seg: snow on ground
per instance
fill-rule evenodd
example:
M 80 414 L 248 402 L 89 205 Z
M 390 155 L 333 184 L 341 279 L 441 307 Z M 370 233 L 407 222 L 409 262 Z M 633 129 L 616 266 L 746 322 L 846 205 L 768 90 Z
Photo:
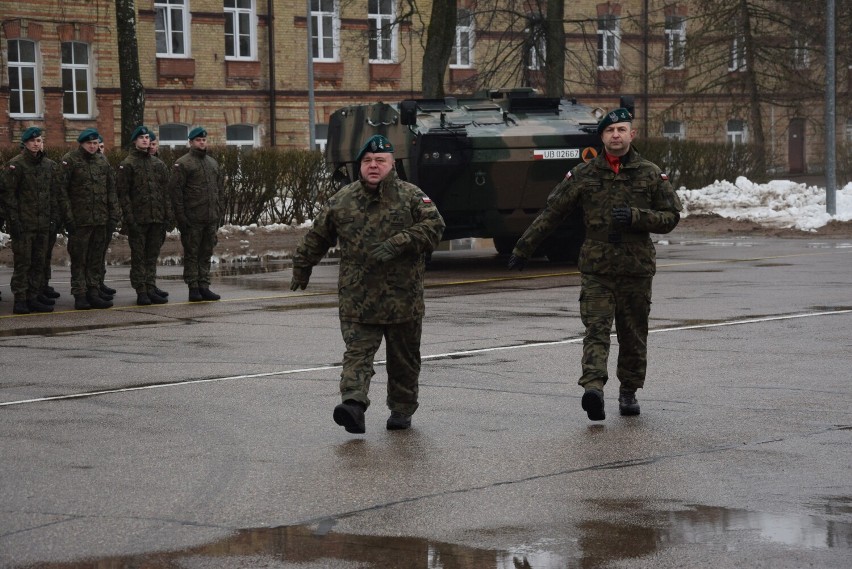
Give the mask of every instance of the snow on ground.
M 682 187 L 678 192 L 684 207 L 684 215 L 713 213 L 722 217 L 753 222 L 766 226 L 812 231 L 827 224 L 831 220 L 852 221 L 852 182 L 836 191 L 836 215 L 830 216 L 826 211 L 826 192 L 825 188 L 784 180 L 777 180 L 762 184 L 756 184 L 744 177 L 739 177 L 735 182 L 719 181 L 700 189 L 690 190 Z

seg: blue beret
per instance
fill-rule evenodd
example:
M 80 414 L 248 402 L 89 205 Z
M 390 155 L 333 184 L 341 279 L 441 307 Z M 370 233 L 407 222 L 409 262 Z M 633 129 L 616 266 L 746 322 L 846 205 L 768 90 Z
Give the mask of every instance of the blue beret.
M 375 153 L 393 153 L 394 151 L 393 146 L 389 140 L 383 135 L 372 135 L 362 147 L 356 157 L 355 161 L 360 161 L 366 152 Z
M 207 137 L 207 132 L 204 128 L 200 127 L 196 127 L 189 132 L 188 137 L 189 141 L 199 137 Z
M 600 121 L 597 128 L 598 135 L 603 133 L 603 132 L 609 125 L 622 122 L 633 122 L 633 117 L 627 109 L 623 108 L 618 108 L 607 113 Z
M 24 143 L 31 139 L 41 136 L 43 132 L 41 128 L 35 126 L 31 126 L 24 130 L 21 136 L 21 142 Z
M 132 142 L 136 140 L 139 136 L 148 134 L 149 135 L 151 134 L 148 128 L 144 125 L 140 125 L 132 132 L 130 140 Z
M 96 129 L 92 128 L 87 128 L 82 131 L 79 135 L 77 139 L 78 143 L 83 143 L 89 141 L 94 141 L 99 140 L 100 136 Z

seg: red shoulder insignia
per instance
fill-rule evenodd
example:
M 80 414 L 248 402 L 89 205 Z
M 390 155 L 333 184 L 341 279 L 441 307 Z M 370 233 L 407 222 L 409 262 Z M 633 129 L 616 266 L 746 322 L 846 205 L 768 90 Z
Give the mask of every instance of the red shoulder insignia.
M 423 196 L 422 200 L 423 202 L 424 203 L 428 203 L 426 204 L 432 203 L 432 199 L 427 196 Z
M 662 180 L 667 181 L 669 180 L 669 178 L 667 174 L 663 173 L 660 174 Z

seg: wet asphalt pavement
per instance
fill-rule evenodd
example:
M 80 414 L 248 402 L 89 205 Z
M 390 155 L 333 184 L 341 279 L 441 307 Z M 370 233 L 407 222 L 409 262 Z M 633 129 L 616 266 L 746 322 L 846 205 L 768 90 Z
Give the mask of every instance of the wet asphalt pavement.
M 8 268 L 0 268 L 0 568 L 235 568 L 466 568 L 851 567 L 852 555 L 852 239 L 694 238 L 676 233 L 658 244 L 659 270 L 654 283 L 648 377 L 638 417 L 619 417 L 613 351 L 604 422 L 591 423 L 580 407 L 579 376 L 582 330 L 578 312 L 579 278 L 575 267 L 536 261 L 522 273 L 508 273 L 492 249 L 437 252 L 428 273 L 420 406 L 409 432 L 386 431 L 385 367 L 377 364 L 365 435 L 350 435 L 332 422 L 343 346 L 337 321 L 334 261 L 318 266 L 306 292 L 290 292 L 288 263 L 278 259 L 219 268 L 212 288 L 224 296 L 221 302 L 189 304 L 176 266 L 162 267 L 160 287 L 172 292 L 167 306 L 136 307 L 125 267 L 109 267 L 107 283 L 119 290 L 115 309 L 74 312 L 65 267 L 55 268 L 53 283 L 62 295 L 53 314 L 12 316 Z

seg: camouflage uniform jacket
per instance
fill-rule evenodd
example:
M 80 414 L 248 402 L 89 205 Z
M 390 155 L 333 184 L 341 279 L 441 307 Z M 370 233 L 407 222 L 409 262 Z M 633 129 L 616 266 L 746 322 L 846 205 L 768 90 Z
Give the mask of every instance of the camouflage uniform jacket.
M 147 149 L 138 150 L 134 148 L 119 166 L 117 174 L 117 191 L 120 201 L 125 224 L 141 224 L 164 223 L 172 218 L 171 200 L 168 192 L 169 172 L 162 160 L 148 154 Z
M 222 215 L 222 203 L 224 196 L 224 175 L 217 161 L 203 150 L 192 149 L 176 161 L 169 180 L 169 186 L 175 218 L 179 226 L 189 224 L 218 222 Z
M 581 248 L 578 265 L 582 273 L 609 276 L 616 275 L 642 277 L 654 276 L 656 269 L 656 252 L 649 233 L 667 233 L 673 230 L 679 221 L 682 206 L 666 175 L 653 163 L 644 159 L 632 148 L 622 161 L 619 173 L 613 171 L 603 153 L 588 163 L 581 164 L 572 169 L 550 194 L 545 208 L 533 222 L 518 242 L 513 253 L 520 257 L 528 258 L 548 235 L 577 207 L 583 208 L 586 239 Z M 612 218 L 613 207 L 631 207 L 632 221 L 629 227 L 616 226 Z
M 58 199 L 58 164 L 45 156 L 42 151 L 34 155 L 25 149 L 9 161 L 1 173 L 0 187 L 5 188 L 2 195 L 3 207 L 9 227 L 16 226 L 24 231 L 49 232 L 51 223 L 56 221 L 59 204 Z
M 293 263 L 295 268 L 308 268 L 318 263 L 330 247 L 338 243 L 341 254 L 338 285 L 340 320 L 371 324 L 394 324 L 423 318 L 424 312 L 423 285 L 426 255 L 438 245 L 445 227 L 444 220 L 428 196 L 416 186 L 398 179 L 392 171 L 380 184 L 376 191 L 370 191 L 358 181 L 348 185 L 332 196 L 314 221 L 313 227 L 297 248 Z M 369 251 L 372 246 L 387 239 L 402 252 L 396 257 L 383 263 L 370 259 Z
M 90 154 L 81 147 L 64 155 L 61 160 L 61 190 L 60 199 L 68 201 L 65 210 L 69 212 L 64 221 L 80 226 L 116 224 L 120 219 L 120 209 L 116 192 L 114 171 L 106 158 L 98 153 Z

